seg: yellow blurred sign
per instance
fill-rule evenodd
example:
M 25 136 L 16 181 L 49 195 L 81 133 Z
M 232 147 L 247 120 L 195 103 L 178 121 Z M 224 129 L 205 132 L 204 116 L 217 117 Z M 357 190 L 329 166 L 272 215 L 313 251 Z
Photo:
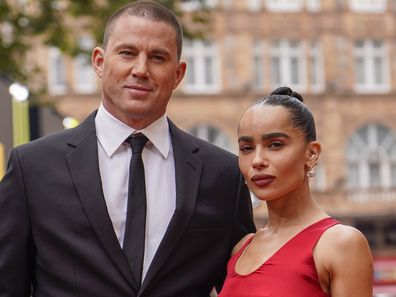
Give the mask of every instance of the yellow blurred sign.
M 13 147 L 29 142 L 30 138 L 29 115 L 29 105 L 28 101 L 18 101 L 13 98 L 12 101 L 12 116 L 13 138 Z
M 5 153 L 4 146 L 1 142 L 0 145 L 0 180 L 1 180 L 5 173 Z

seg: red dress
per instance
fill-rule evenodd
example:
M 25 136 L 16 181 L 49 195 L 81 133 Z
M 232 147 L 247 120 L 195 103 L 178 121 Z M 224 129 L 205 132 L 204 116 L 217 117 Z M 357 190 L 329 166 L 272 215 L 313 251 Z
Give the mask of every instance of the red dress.
M 287 242 L 278 250 L 256 270 L 247 275 L 239 275 L 235 270 L 236 263 L 242 253 L 253 238 L 252 236 L 242 247 L 237 253 L 232 256 L 228 263 L 227 270 L 227 276 L 222 290 L 218 297 L 327 297 L 330 296 L 321 290 L 313 257 L 313 249 L 324 231 L 340 222 L 332 218 L 325 218 L 305 228 Z

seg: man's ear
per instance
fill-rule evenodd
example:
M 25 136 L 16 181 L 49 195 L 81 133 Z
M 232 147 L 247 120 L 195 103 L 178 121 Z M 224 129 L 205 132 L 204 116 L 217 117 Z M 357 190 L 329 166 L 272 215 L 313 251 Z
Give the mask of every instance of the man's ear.
M 177 68 L 176 73 L 175 81 L 173 87 L 174 90 L 180 83 L 184 77 L 186 71 L 186 67 L 187 67 L 186 63 L 182 61 L 180 61 Z
M 104 51 L 102 48 L 98 47 L 97 47 L 93 50 L 91 58 L 92 64 L 94 68 L 96 75 L 100 78 L 102 78 L 103 71 L 104 55 Z
M 312 168 L 317 165 L 319 158 L 320 155 L 322 150 L 321 145 L 318 141 L 312 141 L 308 143 L 306 151 L 306 164 L 307 168 Z

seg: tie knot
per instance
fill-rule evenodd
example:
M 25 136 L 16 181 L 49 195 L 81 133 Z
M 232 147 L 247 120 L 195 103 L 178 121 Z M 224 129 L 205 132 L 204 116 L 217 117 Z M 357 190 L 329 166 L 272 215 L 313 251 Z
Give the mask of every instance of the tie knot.
M 127 141 L 130 145 L 132 150 L 132 154 L 141 153 L 142 153 L 144 147 L 148 140 L 148 139 L 144 134 L 140 133 L 135 133 L 137 134 L 133 134 L 126 139 L 126 143 Z

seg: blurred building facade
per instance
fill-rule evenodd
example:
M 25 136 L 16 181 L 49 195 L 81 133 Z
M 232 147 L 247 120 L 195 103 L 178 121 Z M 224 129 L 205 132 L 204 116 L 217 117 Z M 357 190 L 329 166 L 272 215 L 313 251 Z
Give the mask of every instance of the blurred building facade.
M 204 40 L 185 40 L 182 58 L 188 62 L 187 74 L 182 85 L 175 92 L 167 113 L 176 124 L 188 131 L 237 154 L 237 125 L 242 112 L 253 102 L 278 86 L 287 85 L 301 93 L 316 118 L 318 137 L 323 146 L 323 153 L 312 186 L 315 198 L 320 206 L 330 214 L 344 222 L 355 226 L 365 233 L 376 257 L 396 257 L 396 0 L 206 0 L 212 12 L 212 24 Z M 47 70 L 49 99 L 54 102 L 57 113 L 81 120 L 98 107 L 100 100 L 99 84 L 88 60 L 84 56 L 66 57 L 56 48 L 38 48 L 35 53 L 42 58 L 43 67 Z M 264 225 L 266 218 L 265 204 L 255 201 L 255 215 L 258 226 Z M 92 38 L 82 33 L 79 39 L 82 45 L 88 49 L 94 46 Z M 198 1 L 182 1 L 186 10 L 199 9 Z M 396 280 L 396 268 L 384 276 L 381 281 Z

